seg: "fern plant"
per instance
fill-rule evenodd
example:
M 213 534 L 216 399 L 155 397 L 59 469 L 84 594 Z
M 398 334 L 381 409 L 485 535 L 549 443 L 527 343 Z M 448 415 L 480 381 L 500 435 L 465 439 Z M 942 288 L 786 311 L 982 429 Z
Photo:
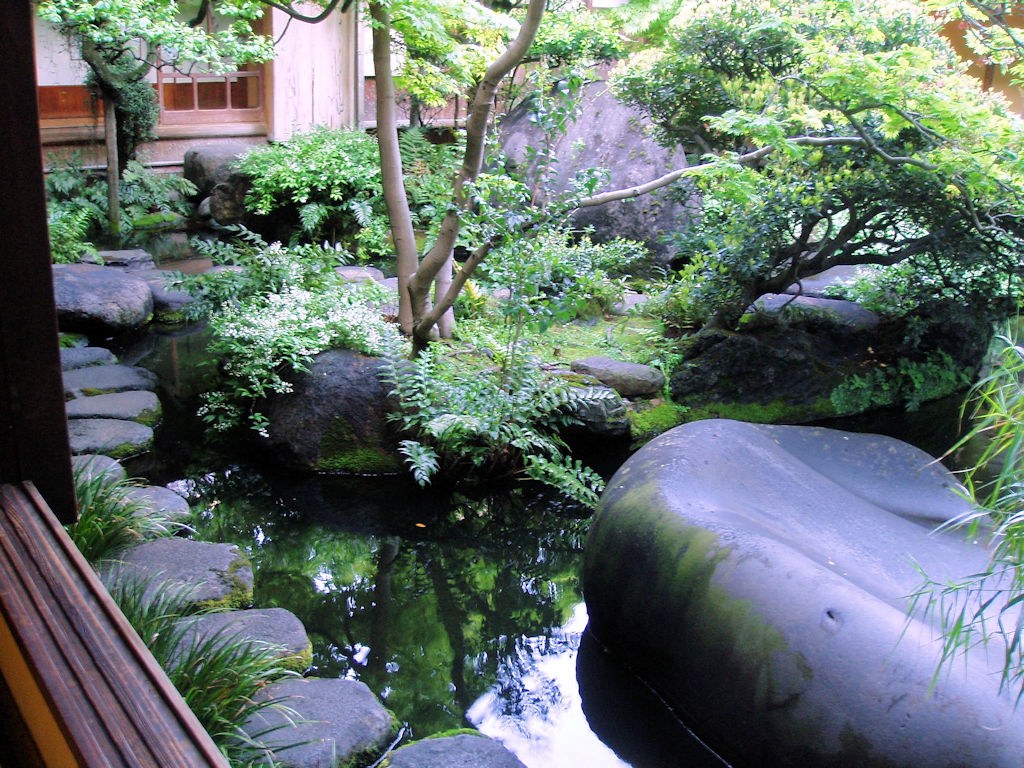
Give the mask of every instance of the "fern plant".
M 400 406 L 392 417 L 409 436 L 399 446 L 418 484 L 427 485 L 437 477 L 473 482 L 520 474 L 545 484 L 586 505 L 595 506 L 604 482 L 596 472 L 569 457 L 559 433 L 564 427 L 581 422 L 575 414 L 597 401 L 615 397 L 607 390 L 573 386 L 546 373 L 535 358 L 519 348 L 503 368 L 480 371 L 459 364 L 438 343 L 421 354 L 413 365 L 392 350 L 381 373 Z

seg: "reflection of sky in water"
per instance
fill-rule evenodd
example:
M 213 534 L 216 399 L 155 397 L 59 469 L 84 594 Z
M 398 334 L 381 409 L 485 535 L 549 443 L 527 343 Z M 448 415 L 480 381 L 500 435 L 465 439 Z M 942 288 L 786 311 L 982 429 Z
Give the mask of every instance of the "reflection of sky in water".
M 576 676 L 576 665 L 581 636 L 587 624 L 586 604 L 580 603 L 567 623 L 548 638 L 534 638 L 519 644 L 515 657 L 506 658 L 498 668 L 498 683 L 474 702 L 466 716 L 481 732 L 502 742 L 529 768 L 564 768 L 568 766 L 585 766 L 589 768 L 629 768 L 591 730 L 583 712 Z

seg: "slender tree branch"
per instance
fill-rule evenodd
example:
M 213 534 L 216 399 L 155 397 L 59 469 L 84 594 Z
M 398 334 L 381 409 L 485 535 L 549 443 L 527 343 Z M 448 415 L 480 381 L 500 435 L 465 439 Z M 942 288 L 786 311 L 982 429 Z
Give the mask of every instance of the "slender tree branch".
M 274 0 L 263 0 L 264 4 L 280 11 L 286 14 L 293 19 L 306 23 L 314 24 L 319 23 L 326 19 L 340 3 L 342 13 L 346 12 L 352 3 L 352 0 L 331 0 L 321 13 L 311 16 L 306 15 L 294 9 L 291 3 L 281 3 Z

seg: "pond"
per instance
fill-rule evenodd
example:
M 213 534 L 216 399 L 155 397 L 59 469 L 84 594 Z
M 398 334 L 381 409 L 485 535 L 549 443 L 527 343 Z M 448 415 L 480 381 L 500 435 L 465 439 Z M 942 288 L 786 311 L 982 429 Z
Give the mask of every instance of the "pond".
M 117 351 L 123 359 L 153 369 L 162 379 L 165 420 L 152 453 L 128 464 L 129 472 L 186 494 L 198 513 L 197 538 L 239 544 L 253 560 L 255 605 L 288 608 L 304 623 L 313 643 L 312 675 L 362 679 L 416 738 L 463 727 L 475 727 L 505 744 L 530 768 L 670 768 L 710 768 L 724 765 L 655 696 L 609 658 L 585 631 L 587 619 L 578 579 L 588 519 L 577 509 L 538 487 L 515 484 L 480 495 L 426 493 L 404 478 L 303 477 L 284 473 L 235 446 L 209 446 L 194 416 L 196 394 L 210 378 L 203 335 L 150 335 Z
M 128 466 L 131 472 L 185 493 L 199 513 L 196 537 L 239 544 L 254 562 L 256 606 L 288 608 L 304 623 L 313 643 L 312 675 L 360 679 L 368 685 L 416 738 L 463 727 L 475 727 L 505 744 L 530 768 L 715 768 L 724 765 L 655 695 L 606 655 L 586 630 L 587 617 L 578 578 L 588 519 L 577 509 L 535 487 L 519 484 L 478 495 L 426 493 L 404 478 L 301 477 L 285 473 L 234 446 L 209 447 L 194 416 L 197 394 L 210 380 L 203 335 L 152 336 L 119 352 L 124 359 L 154 369 L 164 384 L 165 421 L 152 454 Z M 840 428 L 894 433 L 939 453 L 953 442 L 956 402 L 928 406 L 914 419 L 886 415 L 869 423 L 832 423 Z

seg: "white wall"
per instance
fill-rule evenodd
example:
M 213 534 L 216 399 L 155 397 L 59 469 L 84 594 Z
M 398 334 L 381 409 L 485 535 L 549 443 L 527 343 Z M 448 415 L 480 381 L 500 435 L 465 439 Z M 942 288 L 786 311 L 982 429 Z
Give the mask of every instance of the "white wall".
M 271 67 L 269 139 L 283 140 L 319 125 L 338 127 L 356 125 L 359 118 L 357 106 L 358 39 L 356 32 L 356 10 L 354 5 L 344 14 L 336 12 L 319 24 L 310 24 L 293 21 L 288 25 L 288 16 L 276 9 L 272 11 L 271 26 L 278 54 Z

